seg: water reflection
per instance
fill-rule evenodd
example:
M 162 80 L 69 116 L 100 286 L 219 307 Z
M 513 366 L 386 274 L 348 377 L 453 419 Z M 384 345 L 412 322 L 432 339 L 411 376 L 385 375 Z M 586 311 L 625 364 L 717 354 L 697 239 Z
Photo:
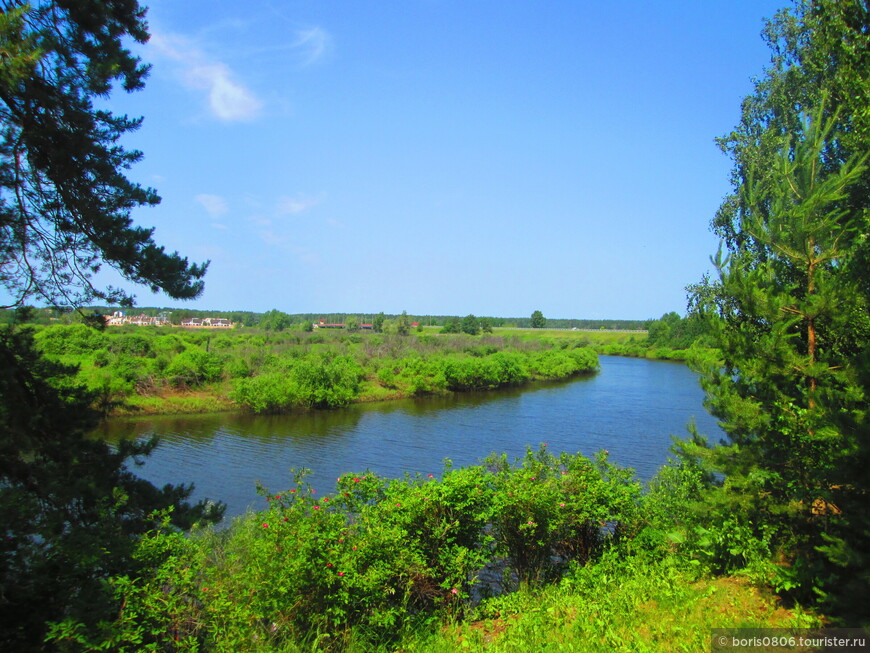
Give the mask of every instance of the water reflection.
M 695 375 L 683 365 L 603 356 L 600 374 L 573 381 L 537 385 L 530 388 L 352 406 L 346 409 L 260 417 L 223 414 L 215 415 L 114 420 L 102 426 L 97 435 L 109 441 L 160 435 L 161 445 L 138 472 L 156 484 L 194 482 L 197 488 L 195 496 L 221 499 L 228 503 L 228 515 L 243 513 L 247 506 L 263 507 L 265 503 L 257 499 L 254 488 L 256 480 L 278 492 L 291 483 L 290 468 L 311 468 L 310 482 L 321 492 L 331 491 L 337 475 L 369 469 L 388 476 L 400 476 L 405 472 L 440 473 L 444 457 L 459 465 L 474 464 L 493 451 L 517 456 L 545 441 L 551 450 L 591 455 L 599 449 L 608 449 L 615 462 L 635 468 L 641 478 L 648 479 L 666 461 L 672 434 L 684 435 L 687 422 L 694 417 L 702 431 L 715 436 L 721 433 L 712 418 L 701 408 L 702 394 Z

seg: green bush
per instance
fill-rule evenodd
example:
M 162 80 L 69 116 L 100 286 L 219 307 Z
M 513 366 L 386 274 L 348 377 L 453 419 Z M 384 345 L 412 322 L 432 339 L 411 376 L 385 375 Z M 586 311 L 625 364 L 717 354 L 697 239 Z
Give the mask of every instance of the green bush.
M 346 405 L 359 393 L 363 370 L 354 360 L 346 356 L 329 357 L 316 354 L 294 361 L 286 360 L 275 364 L 276 371 L 271 371 L 249 378 L 237 379 L 231 392 L 231 398 L 247 410 L 256 413 L 282 412 L 297 406 L 312 408 L 328 408 Z
M 107 336 L 101 332 L 82 324 L 74 324 L 72 325 L 53 325 L 39 331 L 35 336 L 36 345 L 44 353 L 52 356 L 75 355 L 87 355 L 98 349 L 107 346 L 108 342 Z
M 214 354 L 197 349 L 192 348 L 184 351 L 173 357 L 164 371 L 165 376 L 170 379 L 176 384 L 195 385 L 212 382 L 220 379 L 224 368 L 221 359 Z
M 55 639 L 121 650 L 209 650 L 242 651 L 293 650 L 304 644 L 306 650 L 343 650 L 351 641 L 361 650 L 394 646 L 404 631 L 465 614 L 475 597 L 484 595 L 480 573 L 485 569 L 503 569 L 505 576 L 535 583 L 562 577 L 572 561 L 583 563 L 598 555 L 617 531 L 619 521 L 634 519 L 639 489 L 630 472 L 608 464 L 604 453 L 593 462 L 578 455 L 551 456 L 544 447 L 514 464 L 494 455 L 484 465 L 453 469 L 448 465 L 440 479 L 431 474 L 387 480 L 369 472 L 339 477 L 335 493 L 319 496 L 297 473 L 294 486 L 278 494 L 260 488 L 269 508 L 241 517 L 225 532 L 203 532 L 186 538 L 164 529 L 151 532 L 139 542 L 137 556 L 143 563 L 141 575 L 117 577 L 112 582 L 121 609 L 115 622 L 94 633 L 71 620 L 55 626 Z

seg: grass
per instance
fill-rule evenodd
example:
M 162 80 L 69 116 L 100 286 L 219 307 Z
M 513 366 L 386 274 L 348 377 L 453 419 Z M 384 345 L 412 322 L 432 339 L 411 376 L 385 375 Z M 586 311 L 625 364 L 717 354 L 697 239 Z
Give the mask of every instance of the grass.
M 646 331 L 577 330 L 557 329 L 528 329 L 506 328 L 496 328 L 493 335 L 506 336 L 514 336 L 524 339 L 534 339 L 543 337 L 561 340 L 566 339 L 573 340 L 594 347 L 601 345 L 627 343 L 631 341 L 644 341 L 648 335 Z
M 604 560 L 595 565 L 580 569 L 557 585 L 535 590 L 524 589 L 486 604 L 476 618 L 450 625 L 439 630 L 410 636 L 395 649 L 407 653 L 434 653 L 456 651 L 485 651 L 489 653 L 531 651 L 603 651 L 709 651 L 712 628 L 763 628 L 811 627 L 820 625 L 819 619 L 798 609 L 786 609 L 780 605 L 777 598 L 740 577 L 695 578 L 691 570 L 680 568 L 672 558 L 652 562 Z
M 211 391 L 207 388 L 183 391 L 173 390 L 166 390 L 157 395 L 133 395 L 124 400 L 124 404 L 112 411 L 112 416 L 178 415 L 185 414 L 199 414 L 234 411 L 238 409 L 235 403 L 228 399 L 225 393 Z

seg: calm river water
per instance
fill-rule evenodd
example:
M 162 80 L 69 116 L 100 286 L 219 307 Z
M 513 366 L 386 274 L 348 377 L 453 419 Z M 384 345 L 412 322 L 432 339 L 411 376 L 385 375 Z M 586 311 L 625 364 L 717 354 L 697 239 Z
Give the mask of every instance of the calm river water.
M 211 498 L 227 502 L 227 517 L 243 513 L 248 507 L 265 508 L 265 501 L 255 493 L 256 480 L 276 493 L 292 486 L 291 467 L 312 469 L 308 480 L 319 493 L 332 492 L 338 475 L 369 469 L 390 477 L 412 472 L 439 474 L 447 457 L 457 466 L 474 464 L 493 451 L 515 457 L 545 441 L 552 452 L 578 452 L 590 456 L 600 449 L 608 449 L 613 462 L 634 468 L 640 478 L 647 481 L 668 458 L 672 435 L 685 436 L 687 423 L 694 418 L 701 432 L 718 441 L 722 434 L 715 421 L 702 407 L 703 394 L 695 374 L 683 364 L 602 356 L 600 373 L 588 378 L 527 388 L 440 398 L 414 399 L 291 415 L 256 417 L 229 414 L 113 420 L 103 425 L 97 435 L 110 441 L 159 435 L 162 443 L 136 473 L 156 484 L 194 482 L 194 499 Z

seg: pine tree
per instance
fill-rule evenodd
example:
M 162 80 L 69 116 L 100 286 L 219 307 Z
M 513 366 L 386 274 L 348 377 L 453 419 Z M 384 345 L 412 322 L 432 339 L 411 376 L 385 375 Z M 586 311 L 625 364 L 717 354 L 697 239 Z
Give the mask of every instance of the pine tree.
M 148 37 L 145 13 L 136 0 L 36 0 L 28 5 L 14 0 L 1 1 L 0 44 L 4 56 L 0 84 L 0 281 L 18 305 L 35 296 L 55 305 L 79 306 L 94 300 L 131 305 L 135 297 L 118 288 L 97 288 L 91 280 L 105 262 L 128 280 L 182 300 L 200 295 L 207 264 L 191 264 L 177 253 L 169 254 L 152 239 L 153 230 L 132 225 L 131 209 L 160 202 L 155 191 L 132 182 L 122 173 L 142 157 L 140 151 L 126 151 L 117 141 L 125 134 L 137 129 L 142 121 L 95 108 L 93 100 L 109 93 L 116 82 L 129 92 L 142 87 L 148 70 L 123 44 L 126 36 L 142 44 Z
M 790 564 L 779 569 L 790 585 L 797 584 L 804 598 L 818 597 L 846 619 L 868 620 L 870 525 L 866 512 L 870 437 L 867 412 L 870 370 L 870 296 L 866 274 L 868 257 L 870 116 L 870 35 L 866 2 L 798 2 L 795 10 L 781 12 L 765 32 L 774 50 L 773 64 L 744 103 L 742 124 L 719 144 L 734 157 L 734 194 L 725 200 L 712 225 L 723 241 L 715 261 L 720 277 L 715 285 L 697 289 L 694 300 L 710 318 L 723 358 L 723 366 L 705 370 L 703 382 L 711 411 L 720 419 L 729 441 L 709 450 L 696 441 L 684 446 L 685 451 L 704 460 L 723 482 L 709 494 L 711 508 L 721 514 L 739 515 L 757 528 L 775 528 L 781 553 Z
M 31 296 L 76 309 L 92 299 L 132 304 L 133 296 L 119 289 L 94 287 L 91 280 L 105 262 L 128 279 L 182 300 L 200 295 L 207 264 L 193 265 L 177 254 L 168 254 L 152 240 L 152 230 L 133 226 L 129 211 L 158 201 L 157 193 L 129 181 L 123 173 L 141 154 L 124 150 L 117 141 L 140 122 L 94 108 L 93 99 L 107 95 L 116 81 L 127 91 L 140 88 L 148 70 L 122 44 L 127 36 L 141 43 L 148 38 L 143 10 L 136 0 L 35 0 L 29 4 L 0 0 L 0 284 L 20 307 Z M 0 649 L 11 651 L 45 650 L 44 639 L 50 624 L 70 617 L 91 626 L 118 614 L 107 582 L 112 576 L 137 573 L 132 551 L 141 532 L 163 523 L 154 511 L 171 510 L 174 526 L 185 529 L 198 519 L 218 520 L 224 508 L 219 505 L 188 506 L 189 486 L 167 486 L 160 490 L 132 474 L 126 465 L 149 453 L 155 444 L 122 443 L 116 450 L 86 435 L 94 425 L 93 396 L 73 382 L 73 369 L 49 362 L 36 351 L 29 330 L 13 325 L 0 330 L 0 607 Z

